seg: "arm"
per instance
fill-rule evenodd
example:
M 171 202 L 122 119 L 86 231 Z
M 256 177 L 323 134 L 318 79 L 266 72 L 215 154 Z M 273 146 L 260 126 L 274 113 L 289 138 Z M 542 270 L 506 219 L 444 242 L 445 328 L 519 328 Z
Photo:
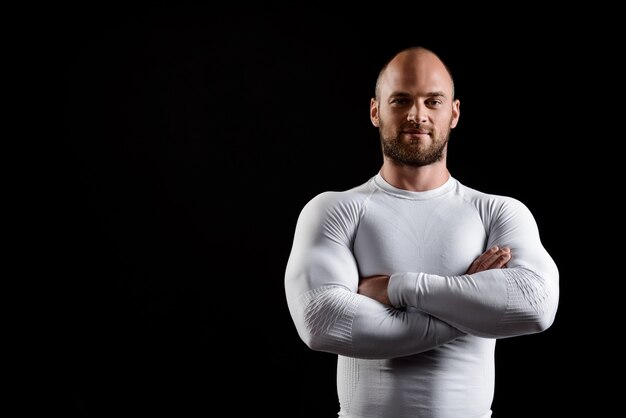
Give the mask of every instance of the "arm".
M 486 251 L 473 261 L 466 273 L 471 274 L 490 269 L 504 268 L 511 257 L 510 249 L 505 247 L 501 249 L 494 246 Z M 388 287 L 390 276 L 386 275 L 375 275 L 377 276 L 362 277 L 359 282 L 358 293 L 369 297 L 387 305 L 392 306 L 390 299 L 389 301 Z
M 372 299 L 357 293 L 359 278 L 357 265 L 351 250 L 352 233 L 358 224 L 359 208 L 355 202 L 333 205 L 333 194 L 322 194 L 305 206 L 297 222 L 293 245 L 286 268 L 285 287 L 289 310 L 299 335 L 310 349 L 361 358 L 390 358 L 413 354 L 432 349 L 465 333 L 423 312 L 407 312 L 383 305 Z
M 422 273 L 401 273 L 392 275 L 389 282 L 389 298 L 394 306 L 411 306 L 439 318 L 468 333 L 482 337 L 499 338 L 540 332 L 546 329 L 553 323 L 557 310 L 559 291 L 557 266 L 541 244 L 536 223 L 529 210 L 517 200 L 506 200 L 489 227 L 489 245 L 505 246 L 511 248 L 511 259 L 505 269 L 492 269 L 456 276 L 444 276 Z

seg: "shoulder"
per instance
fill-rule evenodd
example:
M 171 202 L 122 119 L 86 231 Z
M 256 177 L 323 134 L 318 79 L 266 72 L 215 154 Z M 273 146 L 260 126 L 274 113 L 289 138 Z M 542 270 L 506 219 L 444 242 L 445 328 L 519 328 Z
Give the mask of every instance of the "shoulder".
M 480 213 L 482 218 L 494 218 L 504 216 L 508 216 L 521 214 L 523 216 L 532 216 L 527 206 L 520 200 L 512 196 L 485 192 L 464 185 L 458 182 L 458 192 L 466 202 L 472 206 Z
M 342 191 L 325 191 L 318 194 L 308 201 L 302 209 L 302 214 L 317 216 L 333 214 L 354 217 L 358 217 L 363 205 L 370 197 L 375 190 L 371 179 L 360 185 L 350 189 Z

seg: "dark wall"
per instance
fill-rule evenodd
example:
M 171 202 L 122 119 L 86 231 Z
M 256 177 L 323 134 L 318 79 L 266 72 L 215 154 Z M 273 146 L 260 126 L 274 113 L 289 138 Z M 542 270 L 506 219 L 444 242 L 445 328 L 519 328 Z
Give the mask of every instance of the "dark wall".
M 462 31 L 335 17 L 308 20 L 271 14 L 214 15 L 206 9 L 154 9 L 121 11 L 78 10 L 77 17 L 60 20 L 51 46 L 60 73 L 58 107 L 62 113 L 61 158 L 55 160 L 54 184 L 55 232 L 59 237 L 57 266 L 63 273 L 59 338 L 66 378 L 61 399 L 64 416 L 111 417 L 122 411 L 143 416 L 212 416 L 215 410 L 228 411 L 222 415 L 321 417 L 337 414 L 333 355 L 309 351 L 296 335 L 284 298 L 283 277 L 297 215 L 306 201 L 323 190 L 341 190 L 360 184 L 376 173 L 381 163 L 377 132 L 368 119 L 369 100 L 380 65 L 400 48 L 420 43 L 437 51 L 452 68 L 461 102 L 461 122 L 452 135 L 448 164 L 453 175 L 472 188 L 519 198 L 533 210 L 542 233 L 542 240 L 559 265 L 562 277 L 561 307 L 554 326 L 542 334 L 499 341 L 494 417 L 554 416 L 577 390 L 562 354 L 568 350 L 573 289 L 572 249 L 559 231 L 568 227 L 562 212 L 582 210 L 566 206 L 568 191 L 562 171 L 556 165 L 568 140 L 567 124 L 551 123 L 566 114 L 550 97 L 567 97 L 569 89 L 559 75 L 572 64 L 571 45 L 556 36 L 539 41 L 521 36 L 505 23 Z

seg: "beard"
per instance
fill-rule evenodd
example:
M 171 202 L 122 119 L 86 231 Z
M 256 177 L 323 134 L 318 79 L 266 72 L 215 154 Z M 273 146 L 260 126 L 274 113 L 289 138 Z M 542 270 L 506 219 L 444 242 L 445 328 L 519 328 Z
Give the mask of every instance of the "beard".
M 451 129 L 449 126 L 445 131 L 438 135 L 431 131 L 432 141 L 429 145 L 424 145 L 421 140 L 411 140 L 407 143 L 400 138 L 403 133 L 399 132 L 394 136 L 387 136 L 383 134 L 384 130 L 384 124 L 380 120 L 380 138 L 383 154 L 397 164 L 418 167 L 429 165 L 441 161 L 445 155 Z

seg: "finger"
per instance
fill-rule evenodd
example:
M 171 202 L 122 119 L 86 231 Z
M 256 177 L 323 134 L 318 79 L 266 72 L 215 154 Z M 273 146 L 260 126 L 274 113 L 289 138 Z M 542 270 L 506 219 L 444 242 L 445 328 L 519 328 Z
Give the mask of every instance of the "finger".
M 493 256 L 497 252 L 499 248 L 495 246 L 487 250 L 473 261 L 468 270 L 466 274 L 472 274 L 478 271 L 480 271 L 481 267 L 484 263 L 488 262 L 489 258 Z
M 501 268 L 505 267 L 508 262 L 511 258 L 511 253 L 509 252 L 504 252 L 497 257 L 488 268 L 490 269 L 494 269 Z
M 488 261 L 484 262 L 481 266 L 484 270 L 489 269 L 501 268 L 504 265 L 510 260 L 511 256 L 510 249 L 506 248 L 502 248 L 493 255 Z
M 510 260 L 511 256 L 510 250 L 507 246 L 497 250 L 497 247 L 493 247 L 478 258 L 475 263 L 470 270 L 469 273 L 470 274 L 490 269 L 501 268 Z

